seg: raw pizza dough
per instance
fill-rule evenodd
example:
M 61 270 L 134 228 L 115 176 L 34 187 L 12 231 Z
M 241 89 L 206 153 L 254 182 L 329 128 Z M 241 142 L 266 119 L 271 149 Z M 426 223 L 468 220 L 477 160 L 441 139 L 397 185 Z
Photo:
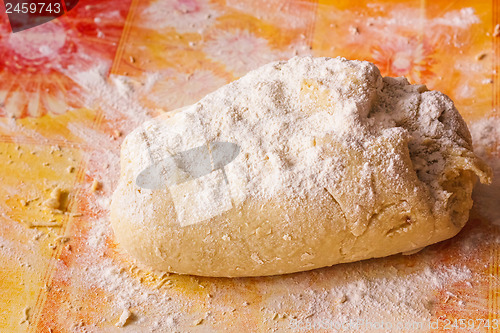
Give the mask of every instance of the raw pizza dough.
M 471 138 L 465 123 L 449 98 L 440 92 L 430 91 L 423 85 L 410 85 L 405 78 L 382 77 L 376 66 L 368 62 L 328 58 L 297 57 L 266 65 L 208 95 L 196 104 L 168 113 L 148 122 L 128 135 L 122 146 L 120 181 L 112 199 L 111 220 L 117 241 L 137 260 L 155 269 L 186 274 L 227 277 L 272 275 L 302 271 L 336 264 L 412 251 L 454 236 L 465 225 L 472 204 L 471 193 L 477 174 L 483 183 L 490 182 L 491 171 L 472 151 Z

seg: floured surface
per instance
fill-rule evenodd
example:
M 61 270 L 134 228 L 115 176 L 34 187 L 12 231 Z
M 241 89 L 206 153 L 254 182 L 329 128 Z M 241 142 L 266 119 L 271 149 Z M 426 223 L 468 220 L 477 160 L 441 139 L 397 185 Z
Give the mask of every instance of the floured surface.
M 232 280 L 153 275 L 135 267 L 128 257 L 116 250 L 108 218 L 109 197 L 118 180 L 119 145 L 127 133 L 147 119 L 158 114 L 156 107 L 166 111 L 192 104 L 210 92 L 269 61 L 289 58 L 299 53 L 373 60 L 385 75 L 409 77 L 412 83 L 422 82 L 451 96 L 469 125 L 476 151 L 493 166 L 498 159 L 498 137 L 491 128 L 498 91 L 498 74 L 493 73 L 495 55 L 492 20 L 493 2 L 461 4 L 438 0 L 421 8 L 412 3 L 377 2 L 366 8 L 352 8 L 348 2 L 322 3 L 271 1 L 229 1 L 227 8 L 210 1 L 195 1 L 178 6 L 175 2 L 165 2 L 164 10 L 173 18 L 156 26 L 155 19 L 166 16 L 150 1 L 139 1 L 129 8 L 128 1 L 87 2 L 56 21 L 73 20 L 70 24 L 46 28 L 66 35 L 65 45 L 49 40 L 54 34 L 41 34 L 49 39 L 43 43 L 57 46 L 58 58 L 36 53 L 36 62 L 19 57 L 21 39 L 0 44 L 3 57 L 11 62 L 1 73 L 1 142 L 0 229 L 1 301 L 0 328 L 9 332 L 54 332 L 153 331 L 219 331 L 227 327 L 236 331 L 289 329 L 300 318 L 306 332 L 319 331 L 329 319 L 345 320 L 350 313 L 360 311 L 363 318 L 386 318 L 388 310 L 396 318 L 406 321 L 419 317 L 430 323 L 439 318 L 442 332 L 446 320 L 497 318 L 499 228 L 492 224 L 498 201 L 488 191 L 493 187 L 478 187 L 469 223 L 456 238 L 428 248 L 412 256 L 398 256 L 281 277 Z M 53 215 L 40 205 L 57 185 L 69 192 L 71 204 L 66 211 L 77 215 Z M 47 223 L 53 218 L 64 227 L 27 228 L 25 221 Z M 131 314 L 121 329 L 116 326 L 126 309 Z M 1 40 L 11 34 L 0 20 Z M 95 178 L 102 186 L 95 193 L 90 189 Z M 336 303 L 344 293 L 348 299 L 341 306 Z M 108 82 L 108 70 L 119 76 Z M 81 27 L 77 35 L 71 27 Z M 126 19 L 129 27 L 122 31 Z M 483 326 L 476 331 L 488 332 Z

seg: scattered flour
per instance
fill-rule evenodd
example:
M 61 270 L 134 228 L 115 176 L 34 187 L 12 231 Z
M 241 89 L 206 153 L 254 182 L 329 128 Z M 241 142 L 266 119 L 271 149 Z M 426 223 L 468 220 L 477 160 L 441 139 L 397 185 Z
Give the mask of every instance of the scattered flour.
M 473 193 L 473 198 L 480 206 L 480 212 L 492 223 L 500 226 L 500 162 L 500 117 L 494 117 L 490 118 L 485 118 L 470 124 L 469 128 L 472 136 L 475 152 L 489 164 L 493 170 L 493 182 L 488 186 L 481 184 L 477 184 Z
M 285 288 L 269 288 L 269 292 L 275 294 L 268 302 L 267 307 L 281 314 L 293 314 L 296 304 L 307 304 L 304 311 L 295 318 L 291 318 L 287 325 L 300 327 L 323 328 L 337 328 L 342 324 L 345 332 L 369 332 L 378 331 L 369 326 L 377 323 L 384 323 L 385 327 L 377 332 L 426 332 L 430 330 L 426 329 L 432 318 L 431 313 L 435 305 L 436 299 L 433 292 L 453 283 L 469 279 L 473 276 L 467 267 L 452 267 L 446 266 L 435 269 L 425 266 L 417 273 L 403 274 L 394 267 L 390 266 L 379 276 L 368 276 L 374 273 L 364 269 L 354 269 L 350 267 L 344 272 L 338 272 L 329 276 L 331 280 L 326 287 L 319 289 L 306 289 L 297 293 L 288 293 Z M 403 329 L 397 328 L 398 323 L 421 323 L 424 329 Z M 346 324 L 362 323 L 358 328 Z M 386 326 L 392 324 L 392 329 Z
M 207 97 L 188 109 L 186 127 L 192 129 L 194 137 L 199 136 L 199 126 L 214 130 L 204 132 L 203 139 L 236 141 L 253 154 L 250 166 L 268 157 L 285 175 L 291 164 L 291 173 L 299 174 L 307 172 L 307 176 L 320 175 L 325 165 L 314 165 L 317 152 L 313 147 L 315 133 L 324 131 L 325 127 L 335 129 L 333 135 L 344 136 L 348 145 L 362 147 L 365 140 L 382 132 L 388 136 L 403 135 L 392 128 L 400 125 L 413 141 L 410 146 L 413 161 L 422 179 L 439 192 L 437 178 L 445 166 L 446 149 L 470 149 L 470 139 L 462 119 L 454 115 L 451 101 L 441 93 L 430 92 L 423 86 L 409 86 L 405 79 L 377 79 L 377 70 L 367 65 L 359 64 L 363 75 L 373 78 L 368 85 L 355 88 L 345 85 L 338 88 L 337 94 L 349 94 L 351 105 L 338 106 L 337 112 L 358 110 L 361 114 L 344 114 L 333 116 L 327 113 L 307 120 L 280 107 L 281 100 L 304 91 L 303 83 L 293 80 L 293 73 L 279 62 L 268 66 L 269 72 L 279 68 L 275 78 L 258 86 L 254 96 L 244 97 L 242 91 L 247 89 L 252 76 L 260 73 L 250 73 L 248 80 L 237 81 L 240 86 L 233 94 L 225 90 Z M 218 287 L 224 279 L 202 279 L 211 285 L 207 290 L 213 301 L 205 303 L 203 309 L 208 312 L 219 313 L 223 311 L 245 311 L 242 306 L 232 304 L 228 299 L 236 299 L 247 307 L 258 306 L 267 325 L 278 330 L 301 325 L 322 325 L 325 321 L 344 323 L 354 320 L 396 322 L 418 321 L 424 323 L 432 319 L 436 298 L 436 290 L 443 289 L 453 290 L 453 284 L 474 280 L 475 276 L 467 266 L 439 264 L 431 267 L 432 258 L 428 255 L 429 262 L 420 262 L 412 273 L 392 267 L 382 267 L 370 261 L 334 267 L 295 275 L 272 278 L 233 280 L 230 290 Z M 251 178 L 255 181 L 248 186 L 250 195 L 271 195 L 278 191 L 295 191 L 306 178 L 298 180 L 283 176 L 286 181 L 298 182 L 288 188 L 274 176 L 253 168 Z M 259 122 L 265 114 L 250 114 L 242 125 L 231 131 L 247 103 L 257 103 L 262 109 L 271 108 L 277 111 L 262 126 Z M 109 284 L 131 287 L 136 285 L 114 267 L 113 274 L 102 274 L 102 270 L 93 271 L 91 279 L 100 279 L 103 287 Z M 153 144 L 158 146 L 167 142 L 179 150 L 190 148 L 179 133 L 169 133 L 164 137 L 152 138 Z M 283 150 L 296 150 L 308 154 L 303 163 L 313 162 L 300 166 L 283 160 Z M 168 320 L 155 319 L 158 327 L 174 323 L 180 327 L 192 322 L 192 318 L 178 313 L 174 320 L 170 316 Z M 440 137 L 431 155 L 433 162 L 428 161 L 427 152 L 417 150 L 423 140 Z M 214 99 L 222 106 L 217 118 L 212 120 L 204 106 Z M 121 294 L 121 289 L 110 289 L 119 295 L 116 305 L 120 308 L 134 305 L 126 293 Z M 305 94 L 306 103 L 295 107 L 316 107 L 312 104 L 318 97 Z M 349 82 L 353 73 L 343 72 L 333 79 Z M 318 82 L 327 81 L 329 75 L 318 70 L 314 79 Z M 283 91 L 279 80 L 290 80 L 291 91 Z M 216 325 L 217 320 L 210 315 L 201 325 Z M 294 65 L 293 70 L 311 70 L 305 65 Z M 246 297 L 257 296 L 262 301 L 256 302 L 247 301 Z M 269 156 L 258 147 L 264 147 L 276 155 Z M 388 329 L 383 332 L 402 332 L 402 329 Z M 458 134 L 448 130 L 450 126 L 458 129 Z M 138 296 L 145 286 L 138 285 Z M 145 126 L 157 126 L 155 120 Z M 388 117 L 385 109 L 394 110 Z M 249 286 L 256 291 L 248 295 Z M 236 100 L 237 108 L 229 108 Z M 276 117 L 290 117 L 284 121 Z M 359 119 L 364 117 L 369 119 L 363 122 Z M 287 124 L 280 128 L 277 123 Z M 368 330 L 362 328 L 351 332 Z M 434 121 L 440 117 L 439 125 Z M 303 61 L 297 57 L 294 62 Z

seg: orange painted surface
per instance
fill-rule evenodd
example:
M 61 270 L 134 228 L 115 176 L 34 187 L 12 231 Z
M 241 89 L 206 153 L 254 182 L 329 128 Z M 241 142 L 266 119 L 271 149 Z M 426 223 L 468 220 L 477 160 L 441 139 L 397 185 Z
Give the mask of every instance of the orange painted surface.
M 396 269 L 401 277 L 428 266 L 437 267 L 441 265 L 464 266 L 471 272 L 469 281 L 458 281 L 434 290 L 435 300 L 431 307 L 432 320 L 475 319 L 498 319 L 500 285 L 498 268 L 500 229 L 487 218 L 479 205 L 473 207 L 469 223 L 457 237 L 429 247 L 413 256 L 396 256 L 285 276 L 248 279 L 216 279 L 173 275 L 164 280 L 160 274 L 137 268 L 114 242 L 107 220 L 107 206 L 118 177 L 118 158 L 120 143 L 126 134 L 149 117 L 192 103 L 221 86 L 270 61 L 289 58 L 295 55 L 338 56 L 375 62 L 384 75 L 405 76 L 413 83 L 426 83 L 429 88 L 443 91 L 451 97 L 467 123 L 497 115 L 500 93 L 498 71 L 500 37 L 493 36 L 494 26 L 499 23 L 497 1 L 358 1 L 355 6 L 352 1 L 218 0 L 81 0 L 74 10 L 58 20 L 12 35 L 2 6 L 0 17 L 0 332 L 109 332 L 118 330 L 115 325 L 125 307 L 136 316 L 121 330 L 133 332 L 175 327 L 180 331 L 264 331 L 270 328 L 287 329 L 287 318 L 307 318 L 310 309 L 307 302 L 297 302 L 284 296 L 306 290 L 320 292 L 348 282 L 348 275 L 378 276 L 390 269 Z M 64 192 L 60 214 L 45 208 L 43 203 L 56 186 Z M 178 302 L 162 312 L 143 293 L 148 290 Z M 127 77 L 127 87 L 113 86 L 113 77 Z M 278 294 L 283 296 L 279 311 L 271 310 Z M 163 322 L 170 312 L 174 312 L 175 322 Z M 496 141 L 488 152 L 498 157 Z M 442 325 L 437 331 L 462 332 L 457 328 L 444 329 Z M 90 189 L 95 179 L 101 184 L 97 191 Z M 496 331 L 483 325 L 477 332 Z M 52 227 L 36 227 L 37 223 L 52 223 Z M 205 321 L 196 325 L 201 313 Z

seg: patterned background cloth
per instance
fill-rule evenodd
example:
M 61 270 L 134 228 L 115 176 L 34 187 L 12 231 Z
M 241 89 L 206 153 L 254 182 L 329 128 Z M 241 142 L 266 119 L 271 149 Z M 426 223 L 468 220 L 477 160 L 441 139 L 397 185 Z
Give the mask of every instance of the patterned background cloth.
M 310 332 L 359 319 L 384 323 L 424 322 L 422 327 L 383 329 L 378 331 L 460 331 L 454 319 L 466 319 L 469 331 L 495 331 L 494 321 L 498 319 L 498 255 L 500 236 L 498 209 L 499 144 L 497 135 L 499 95 L 498 64 L 499 58 L 498 3 L 494 1 L 381 1 L 271 0 L 83 0 L 67 14 L 51 22 L 13 34 L 0 4 L 0 332 L 113 332 L 122 315 L 123 332 L 220 331 L 287 331 L 294 328 Z M 124 136 L 144 121 L 161 113 L 192 103 L 221 86 L 270 61 L 289 58 L 296 55 L 335 56 L 373 61 L 384 75 L 405 76 L 413 83 L 423 83 L 450 96 L 471 128 L 478 153 L 489 160 L 498 176 L 492 187 L 478 186 L 469 223 L 457 237 L 427 248 L 411 256 L 400 255 L 284 276 L 241 279 L 218 279 L 164 274 L 137 267 L 114 241 L 108 219 L 109 199 L 119 176 L 119 148 Z M 45 207 L 56 187 L 62 190 L 60 212 Z M 348 327 L 345 331 L 376 332 L 377 327 Z M 439 321 L 438 329 L 429 325 Z

